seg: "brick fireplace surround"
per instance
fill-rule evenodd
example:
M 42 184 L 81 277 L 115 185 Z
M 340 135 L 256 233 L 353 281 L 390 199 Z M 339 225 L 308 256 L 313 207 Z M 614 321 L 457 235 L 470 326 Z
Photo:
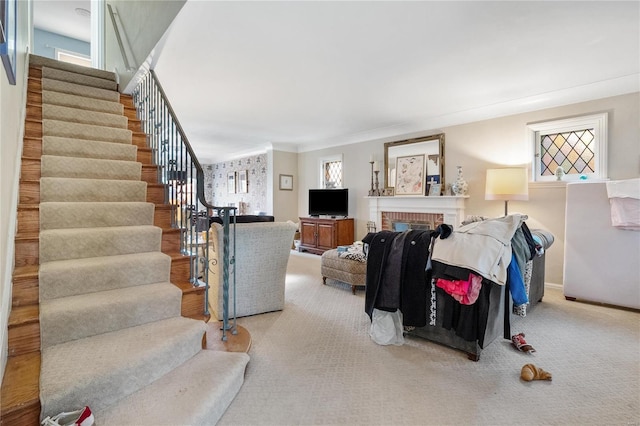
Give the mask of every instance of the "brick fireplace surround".
M 465 217 L 465 202 L 468 196 L 390 196 L 386 197 L 368 197 L 370 210 L 369 220 L 375 222 L 377 230 L 392 230 L 392 222 L 426 223 L 432 224 L 434 228 L 443 223 L 458 227 Z

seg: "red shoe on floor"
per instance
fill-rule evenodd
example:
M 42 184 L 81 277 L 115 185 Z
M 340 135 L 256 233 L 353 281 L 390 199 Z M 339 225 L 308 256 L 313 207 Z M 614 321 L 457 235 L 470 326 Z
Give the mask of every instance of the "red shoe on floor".
M 530 345 L 528 344 L 527 343 L 524 338 L 526 334 L 522 333 L 518 333 L 520 334 L 513 335 L 511 339 L 514 346 L 514 347 L 520 351 L 527 353 L 532 353 L 537 351 Z
M 43 420 L 41 424 L 44 426 L 92 426 L 94 423 L 94 417 L 89 407 L 87 406 L 79 410 L 71 412 L 64 412 L 52 417 L 48 417 Z

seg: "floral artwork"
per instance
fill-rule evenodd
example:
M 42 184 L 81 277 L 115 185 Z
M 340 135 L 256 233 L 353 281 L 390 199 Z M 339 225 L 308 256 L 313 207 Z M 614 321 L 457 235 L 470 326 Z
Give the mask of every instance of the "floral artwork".
M 413 156 L 398 157 L 396 160 L 396 176 L 395 195 L 424 195 L 424 179 L 425 155 L 411 155 Z

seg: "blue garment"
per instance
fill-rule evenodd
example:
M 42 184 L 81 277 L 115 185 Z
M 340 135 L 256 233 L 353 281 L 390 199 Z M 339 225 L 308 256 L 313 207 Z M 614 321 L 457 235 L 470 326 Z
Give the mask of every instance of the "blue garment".
M 529 303 L 525 287 L 522 274 L 514 255 L 512 255 L 512 259 L 507 269 L 507 281 L 509 284 L 510 293 L 515 306 L 519 306 Z

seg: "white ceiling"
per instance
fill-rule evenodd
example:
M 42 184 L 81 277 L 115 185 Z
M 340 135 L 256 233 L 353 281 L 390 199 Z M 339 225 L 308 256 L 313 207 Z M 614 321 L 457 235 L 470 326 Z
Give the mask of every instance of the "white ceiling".
M 34 27 L 43 30 L 87 42 L 91 42 L 91 21 L 89 16 L 83 16 L 77 13 L 75 9 L 91 10 L 91 0 L 33 0 L 33 11 Z
M 549 2 L 545 1 L 491 2 L 482 1 L 464 2 L 268 2 L 226 2 L 189 0 L 174 21 L 154 68 L 194 149 L 205 164 L 273 147 L 280 149 L 298 151 L 438 130 L 445 126 L 636 91 L 640 88 L 640 2 Z

